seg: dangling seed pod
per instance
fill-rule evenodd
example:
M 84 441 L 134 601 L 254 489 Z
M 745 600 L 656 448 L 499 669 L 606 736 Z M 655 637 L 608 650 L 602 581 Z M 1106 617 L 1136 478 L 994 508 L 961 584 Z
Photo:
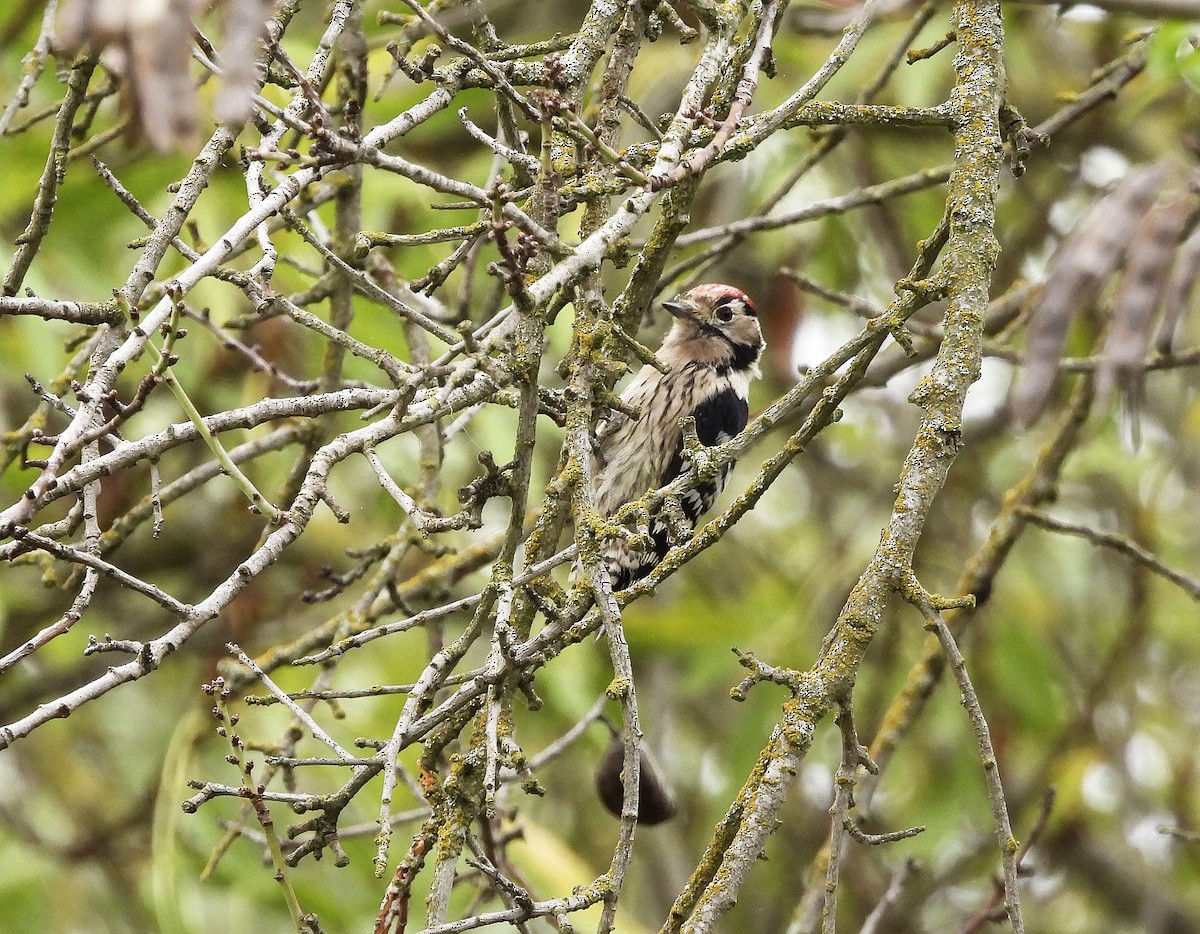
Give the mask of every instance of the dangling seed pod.
M 674 795 L 662 776 L 653 759 L 644 748 L 639 748 L 639 793 L 638 820 L 640 824 L 653 825 L 667 821 L 676 813 L 677 807 Z M 623 778 L 624 742 L 618 735 L 613 740 L 597 768 L 596 777 L 596 787 L 600 798 L 606 809 L 615 816 L 620 817 L 624 792 Z

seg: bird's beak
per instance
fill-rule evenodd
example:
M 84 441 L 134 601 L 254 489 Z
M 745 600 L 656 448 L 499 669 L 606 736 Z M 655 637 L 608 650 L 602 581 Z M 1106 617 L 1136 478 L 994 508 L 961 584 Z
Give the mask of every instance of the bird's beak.
M 663 302 L 662 307 L 666 309 L 673 317 L 691 322 L 695 324 L 699 323 L 697 317 L 695 309 L 690 303 L 684 301 L 676 300 Z

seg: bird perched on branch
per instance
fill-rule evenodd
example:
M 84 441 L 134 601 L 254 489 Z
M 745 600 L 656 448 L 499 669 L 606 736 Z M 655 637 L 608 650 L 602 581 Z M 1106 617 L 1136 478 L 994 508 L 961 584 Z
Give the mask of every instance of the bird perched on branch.
M 593 453 L 591 490 L 598 513 L 609 517 L 626 503 L 667 484 L 684 472 L 687 462 L 681 418 L 694 417 L 697 440 L 706 447 L 723 443 L 742 431 L 747 425 L 749 384 L 759 375 L 758 363 L 765 344 L 753 301 L 740 289 L 724 284 L 703 284 L 662 305 L 675 319 L 656 355 L 665 372 L 647 363 L 620 397 L 623 402 L 641 414 L 636 420 L 619 411 L 601 426 Z M 608 541 L 603 552 L 615 592 L 646 576 L 670 549 L 668 525 L 664 516 L 651 521 L 652 549 L 645 552 L 635 551 L 623 540 Z M 724 487 L 732 465 L 725 465 L 717 476 L 700 482 L 681 496 L 682 513 L 689 531 L 710 507 Z

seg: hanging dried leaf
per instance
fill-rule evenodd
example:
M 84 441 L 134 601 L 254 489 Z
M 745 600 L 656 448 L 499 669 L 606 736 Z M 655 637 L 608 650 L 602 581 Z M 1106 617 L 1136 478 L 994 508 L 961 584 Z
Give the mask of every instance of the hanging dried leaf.
M 190 71 L 193 28 L 191 15 L 204 4 L 202 0 L 76 0 L 65 5 L 60 18 L 59 43 L 67 52 L 89 45 L 102 53 L 106 68 L 121 77 L 121 103 L 129 118 L 129 134 L 134 139 L 146 138 L 158 151 L 171 151 L 191 142 L 196 126 L 196 85 Z
M 1193 292 L 1200 269 L 1200 225 L 1197 225 L 1177 251 L 1170 278 L 1164 290 L 1162 301 L 1163 311 L 1155 348 L 1160 352 L 1166 354 L 1171 352 L 1178 324 Z
M 190 72 L 192 33 L 191 11 L 197 4 L 192 0 L 169 0 L 158 22 L 131 28 L 127 44 L 129 70 L 125 73 L 122 88 L 131 96 L 136 123 L 152 146 L 161 153 L 188 145 L 196 132 L 196 84 Z
M 1031 314 L 1024 366 L 1012 399 L 1012 418 L 1017 427 L 1028 427 L 1040 416 L 1053 390 L 1069 326 L 1077 313 L 1095 303 L 1108 276 L 1119 267 L 1134 228 L 1149 209 L 1166 178 L 1168 170 L 1165 163 L 1131 171 L 1110 193 L 1099 202 L 1060 248 L 1049 272 L 1047 282 Z
M 276 0 L 243 0 L 227 5 L 223 27 L 224 44 L 221 55 L 222 76 L 214 102 L 214 118 L 221 123 L 240 125 L 251 117 L 254 96 L 261 86 L 260 52 L 267 33 L 267 25 L 274 11 Z
M 1140 404 L 1143 393 L 1145 372 L 1144 363 L 1151 337 L 1154 319 L 1166 287 L 1177 245 L 1192 211 L 1191 199 L 1176 199 L 1153 207 L 1140 221 L 1133 236 L 1124 270 L 1120 278 L 1114 305 L 1113 318 L 1102 350 L 1096 385 L 1096 406 L 1106 406 L 1114 387 L 1120 386 L 1124 390 L 1130 438 L 1136 448 L 1140 438 Z
M 68 51 L 75 51 L 89 43 L 98 50 L 117 42 L 123 42 L 136 23 L 155 23 L 160 19 L 167 4 L 165 0 L 72 0 L 63 6 L 60 16 L 57 36 L 60 47 Z

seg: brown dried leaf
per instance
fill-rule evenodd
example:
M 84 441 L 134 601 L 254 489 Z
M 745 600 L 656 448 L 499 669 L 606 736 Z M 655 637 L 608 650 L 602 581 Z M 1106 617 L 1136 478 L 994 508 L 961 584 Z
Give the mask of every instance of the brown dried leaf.
M 1156 342 L 1156 349 L 1163 354 L 1171 353 L 1175 333 L 1200 273 L 1200 224 L 1182 244 L 1176 254 L 1171 276 L 1164 290 L 1162 301 L 1163 312 Z
M 165 5 L 161 0 L 73 0 L 62 7 L 58 23 L 57 38 L 59 46 L 72 53 L 89 43 L 97 49 L 101 49 L 110 44 L 124 39 L 132 23 L 143 18 L 153 19 L 157 14 L 157 9 Z
M 191 142 L 196 126 L 196 84 L 190 73 L 192 37 L 191 0 L 169 0 L 158 22 L 139 25 L 131 29 L 128 43 L 130 68 L 123 77 L 124 85 L 133 97 L 139 128 L 157 151 L 164 152 L 183 147 Z
M 214 102 L 214 118 L 221 123 L 239 125 L 248 120 L 252 112 L 254 95 L 258 92 L 262 82 L 259 58 L 268 23 L 275 10 L 275 0 L 243 0 L 227 5 L 223 27 L 224 45 L 221 54 L 222 76 Z
M 1096 406 L 1102 407 L 1106 405 L 1114 388 L 1119 385 L 1124 390 L 1131 437 L 1136 447 L 1139 434 L 1139 417 L 1145 372 L 1144 363 L 1153 330 L 1153 323 L 1166 287 L 1176 249 L 1193 208 L 1191 198 L 1177 198 L 1153 208 L 1145 215 L 1135 230 L 1115 299 L 1113 317 L 1102 351 L 1096 379 Z
M 1045 408 L 1056 382 L 1058 368 L 1070 323 L 1079 312 L 1093 304 L 1110 274 L 1118 268 L 1126 250 L 1131 232 L 1151 206 L 1168 173 L 1165 163 L 1132 170 L 1109 194 L 1099 201 L 1060 248 L 1049 272 L 1046 284 L 1031 314 L 1024 366 L 1013 395 L 1011 410 L 1014 423 L 1021 428 L 1031 426 Z
M 96 51 L 106 50 L 105 65 L 122 78 L 121 97 L 124 107 L 131 117 L 131 134 L 136 138 L 145 137 L 158 151 L 169 151 L 189 144 L 196 126 L 196 84 L 189 71 L 193 30 L 191 14 L 203 4 L 203 0 L 75 0 L 64 7 L 59 23 L 59 43 L 69 51 L 89 43 Z

